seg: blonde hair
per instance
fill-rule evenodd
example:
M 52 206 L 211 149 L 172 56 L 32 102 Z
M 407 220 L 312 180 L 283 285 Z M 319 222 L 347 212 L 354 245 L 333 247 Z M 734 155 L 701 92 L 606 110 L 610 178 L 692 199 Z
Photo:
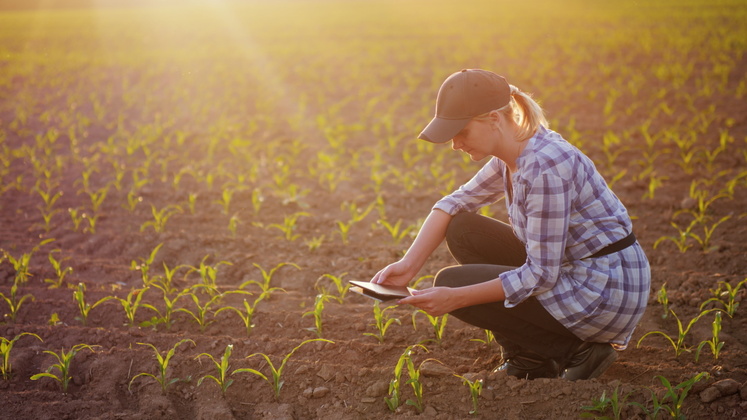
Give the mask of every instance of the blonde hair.
M 537 102 L 535 102 L 529 94 L 522 91 L 513 85 L 510 85 L 511 93 L 511 99 L 509 105 L 498 110 L 506 116 L 515 120 L 520 128 L 518 139 L 522 141 L 534 135 L 538 129 L 540 125 L 548 128 L 549 124 L 542 109 Z

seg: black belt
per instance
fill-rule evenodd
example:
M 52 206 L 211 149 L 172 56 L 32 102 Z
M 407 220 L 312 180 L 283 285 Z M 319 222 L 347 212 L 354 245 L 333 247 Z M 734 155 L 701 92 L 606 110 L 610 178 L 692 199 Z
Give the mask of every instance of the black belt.
M 593 254 L 589 256 L 584 258 L 595 258 L 603 256 L 617 252 L 622 250 L 632 245 L 636 242 L 636 238 L 634 234 L 630 233 L 629 235 L 622 239 L 607 246 Z

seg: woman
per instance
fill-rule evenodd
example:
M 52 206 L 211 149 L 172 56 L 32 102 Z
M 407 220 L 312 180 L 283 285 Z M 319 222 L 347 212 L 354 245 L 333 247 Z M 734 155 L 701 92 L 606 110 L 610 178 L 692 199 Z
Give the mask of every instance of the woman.
M 438 91 L 436 115 L 419 137 L 437 144 L 451 140 L 453 149 L 468 153 L 474 162 L 491 155 L 491 159 L 470 181 L 436 203 L 404 258 L 380 270 L 370 281 L 381 284 L 406 285 L 419 272 L 428 257 L 445 238 L 450 252 L 460 265 L 441 270 L 435 277 L 434 287 L 418 291 L 398 303 L 414 305 L 435 316 L 449 313 L 477 327 L 491 330 L 504 351 L 504 363 L 499 369 L 520 378 L 563 377 L 570 380 L 598 378 L 617 358 L 617 351 L 625 348 L 646 307 L 650 284 L 650 269 L 645 254 L 633 235 L 631 221 L 624 206 L 609 188 L 588 157 L 548 128 L 541 108 L 529 96 L 506 82 L 504 78 L 486 70 L 470 69 L 451 74 Z M 495 202 L 505 194 L 510 225 L 475 213 L 480 207 Z

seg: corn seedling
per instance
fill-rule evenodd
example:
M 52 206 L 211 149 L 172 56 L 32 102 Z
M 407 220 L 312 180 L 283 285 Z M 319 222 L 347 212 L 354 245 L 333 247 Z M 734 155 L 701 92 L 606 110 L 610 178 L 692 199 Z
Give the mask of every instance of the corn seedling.
M 189 193 L 188 196 L 188 208 L 190 212 L 190 214 L 194 215 L 195 211 L 196 201 L 198 197 L 198 193 Z
M 384 397 L 385 402 L 390 411 L 395 412 L 402 402 L 400 397 L 402 397 L 400 388 L 403 370 L 409 361 L 411 363 L 411 358 L 412 352 L 415 347 L 419 347 L 426 351 L 428 350 L 421 344 L 415 344 L 417 345 L 408 346 L 402 354 L 395 365 L 394 372 L 394 378 L 390 381 L 389 388 L 389 397 Z
M 472 410 L 468 414 L 474 415 L 478 415 L 478 405 L 479 397 L 481 393 L 483 386 L 483 379 L 477 379 L 471 380 L 468 378 L 457 374 L 453 375 L 463 380 L 463 385 L 468 386 L 471 398 L 472 404 Z
M 320 341 L 334 344 L 334 342 L 326 339 L 318 338 L 303 341 L 282 359 L 280 366 L 276 369 L 269 356 L 263 353 L 255 353 L 245 357 L 248 359 L 258 355 L 264 358 L 271 371 L 271 379 L 260 372 L 256 370 L 248 368 L 237 369 L 231 375 L 242 372 L 252 373 L 259 376 L 267 381 L 272 386 L 276 400 L 279 400 L 281 389 L 284 383 L 281 379 L 283 371 L 285 368 L 290 357 L 299 349 L 306 344 L 311 342 Z
M 723 217 L 714 223 L 709 226 L 703 223 L 703 237 L 690 231 L 689 236 L 693 238 L 700 244 L 703 251 L 708 252 L 714 249 L 711 245 L 711 240 L 714 230 L 721 224 L 731 218 L 731 214 Z
M 222 192 L 220 200 L 216 200 L 215 203 L 219 204 L 222 208 L 223 214 L 229 214 L 229 209 L 232 199 L 233 195 L 235 191 L 229 188 L 225 188 Z
M 25 301 L 30 299 L 35 300 L 32 294 L 26 294 L 20 297 L 20 299 L 17 295 L 18 289 L 18 284 L 14 283 L 11 287 L 10 294 L 7 296 L 0 292 L 0 297 L 5 301 L 9 308 L 9 313 L 3 316 L 10 318 L 10 322 L 15 322 L 17 316 L 22 306 Z
M 337 291 L 338 295 L 336 296 L 329 296 L 335 299 L 340 303 L 342 303 L 350 287 L 350 283 L 343 283 L 343 277 L 349 273 L 345 272 L 337 276 L 330 274 L 324 274 L 316 280 L 315 287 L 321 292 L 325 292 L 324 289 L 319 289 L 319 285 L 320 281 L 326 278 L 332 281 Z
M 55 240 L 56 239 L 47 239 L 42 241 L 37 245 L 33 247 L 31 251 L 23 254 L 17 258 L 6 251 L 2 250 L 4 256 L 12 265 L 15 271 L 14 282 L 16 284 L 25 284 L 32 275 L 29 271 L 29 266 L 31 258 L 35 252 L 36 252 L 43 246 Z
M 349 239 L 348 238 L 349 232 L 354 222 L 350 221 L 346 223 L 341 221 L 336 221 L 337 227 L 338 228 L 337 233 L 339 233 L 343 244 L 347 244 L 349 243 Z
M 264 197 L 261 192 L 261 190 L 257 188 L 252 191 L 251 200 L 252 204 L 252 208 L 254 212 L 255 215 L 258 215 L 261 208 L 262 204 L 264 201 Z
M 317 237 L 313 237 L 309 239 L 304 240 L 304 244 L 308 247 L 309 251 L 314 251 L 318 249 L 323 243 L 326 235 L 322 235 Z
M 690 350 L 685 344 L 685 338 L 694 324 L 704 315 L 715 310 L 716 309 L 705 310 L 688 322 L 687 326 L 683 328 L 683 324 L 674 311 L 670 309 L 670 311 L 676 320 L 678 327 L 678 335 L 676 339 L 662 331 L 652 331 L 645 334 L 638 340 L 637 347 L 639 347 L 642 341 L 648 336 L 656 334 L 660 335 L 667 339 L 674 349 L 677 357 L 684 352 L 689 352 Z
M 418 309 L 411 314 L 413 329 L 417 330 L 416 315 L 420 313 L 424 314 L 427 318 L 432 328 L 434 334 L 434 338 L 425 341 L 435 341 L 439 345 L 441 345 L 444 331 L 448 318 L 448 313 L 441 316 L 432 316 L 426 312 L 422 310 Z
M 313 315 L 315 323 L 313 327 L 307 329 L 307 330 L 314 331 L 319 338 L 322 338 L 323 328 L 322 316 L 324 308 L 324 303 L 333 297 L 325 292 L 316 295 L 314 304 L 313 309 L 304 313 L 302 317 Z
M 238 224 L 240 223 L 240 219 L 239 219 L 237 214 L 233 214 L 229 220 L 228 229 L 231 233 L 232 237 L 236 237 L 236 233 L 238 228 Z
M 178 300 L 189 293 L 190 289 L 181 290 L 173 299 L 170 298 L 168 293 L 158 285 L 153 284 L 153 287 L 159 288 L 162 292 L 164 305 L 163 312 L 156 307 L 150 304 L 142 304 L 142 306 L 151 310 L 157 313 L 157 316 L 152 317 L 150 320 L 142 322 L 138 325 L 145 327 L 151 326 L 155 329 L 157 325 L 161 324 L 165 325 L 167 330 L 171 328 L 173 321 L 172 317 L 176 310 L 175 306 Z
M 406 364 L 409 378 L 406 384 L 410 384 L 415 398 L 406 400 L 406 404 L 414 407 L 418 413 L 422 413 L 424 409 L 423 402 L 423 384 L 420 380 L 420 367 L 425 361 L 421 362 L 420 366 L 416 369 L 411 357 L 407 357 Z
M 88 222 L 88 227 L 84 228 L 83 232 L 86 233 L 96 234 L 96 225 L 99 216 L 97 215 L 88 216 L 84 214 L 84 220 L 85 218 Z
M 470 341 L 480 342 L 481 343 L 486 345 L 490 347 L 491 343 L 495 342 L 495 338 L 493 333 L 491 330 L 485 329 L 483 331 L 485 335 L 485 339 L 470 339 Z
M 731 317 L 733 317 L 739 305 L 737 298 L 739 291 L 747 282 L 747 277 L 735 286 L 733 288 L 730 283 L 720 280 L 718 289 L 712 289 L 711 291 L 714 297 L 710 298 L 701 304 L 700 308 L 701 310 L 711 302 L 719 303 L 724 306 L 724 311 Z
M 272 278 L 279 269 L 287 265 L 295 268 L 301 271 L 301 269 L 297 264 L 288 262 L 281 262 L 271 269 L 267 271 L 258 264 L 253 262 L 254 266 L 259 269 L 263 278 L 261 282 L 256 280 L 249 280 L 243 283 L 239 287 L 240 290 L 252 284 L 256 284 L 262 291 L 262 294 L 269 298 L 270 294 L 271 293 L 276 290 L 284 290 L 280 288 L 271 286 Z
M 12 350 L 15 343 L 22 337 L 27 335 L 35 337 L 40 341 L 44 342 L 37 334 L 26 332 L 22 332 L 10 340 L 4 337 L 0 337 L 0 357 L 2 357 L 2 365 L 0 365 L 0 372 L 4 380 L 9 380 L 12 373 L 12 369 L 10 361 L 10 353 Z
M 71 217 L 73 224 L 73 231 L 77 232 L 80 228 L 81 222 L 86 218 L 86 214 L 84 213 L 79 213 L 80 210 L 78 209 L 69 208 L 68 211 Z
M 671 418 L 680 419 L 685 419 L 684 413 L 682 413 L 682 406 L 688 393 L 694 384 L 702 379 L 710 377 L 707 372 L 702 372 L 689 379 L 679 384 L 672 386 L 669 380 L 660 375 L 655 376 L 657 377 L 665 388 L 667 393 L 662 398 L 659 406 L 654 408 L 657 412 L 663 410 L 667 412 Z M 663 404 L 667 399 L 672 404 Z M 657 418 L 655 416 L 651 418 Z
M 94 192 L 86 192 L 89 196 L 91 203 L 92 213 L 97 214 L 103 202 L 107 195 L 109 186 L 106 186 Z
M 72 360 L 79 351 L 86 349 L 90 350 L 95 353 L 94 347 L 100 347 L 81 343 L 73 346 L 67 353 L 63 348 L 59 354 L 52 351 L 46 350 L 43 352 L 54 356 L 58 362 L 53 364 L 44 372 L 33 375 L 30 379 L 35 380 L 45 377 L 53 379 L 59 382 L 63 393 L 66 393 L 68 388 L 69 383 L 72 378 L 70 371 L 70 367 Z M 52 373 L 52 369 L 57 369 L 60 375 Z
M 230 266 L 234 264 L 227 261 L 220 261 L 211 266 L 204 262 L 210 257 L 207 254 L 200 263 L 199 267 L 190 267 L 190 269 L 185 276 L 193 272 L 197 272 L 201 279 L 201 285 L 205 287 L 210 294 L 216 294 L 218 289 L 217 282 L 217 273 L 219 265 L 226 265 Z
M 163 262 L 164 271 L 163 275 L 154 276 L 152 279 L 153 284 L 159 285 L 162 290 L 169 294 L 173 294 L 178 292 L 178 289 L 174 285 L 174 276 L 178 270 L 188 266 L 182 265 L 178 265 L 170 269 L 167 264 Z
M 717 360 L 719 356 L 720 352 L 723 347 L 725 343 L 719 340 L 719 335 L 721 331 L 721 327 L 722 321 L 721 311 L 716 311 L 714 320 L 712 324 L 712 336 L 710 340 L 705 340 L 700 343 L 697 348 L 695 356 L 695 361 L 697 362 L 699 358 L 702 348 L 706 345 L 708 345 L 715 360 Z
M 687 228 L 683 230 L 675 223 L 671 221 L 671 225 L 678 231 L 678 236 L 666 236 L 658 238 L 654 243 L 653 248 L 655 249 L 663 242 L 667 240 L 673 242 L 677 247 L 681 254 L 685 252 L 693 245 L 687 243 L 687 239 L 691 236 L 691 231 L 695 224 L 696 224 L 696 220 L 693 220 Z
M 54 252 L 61 252 L 61 249 L 56 249 L 49 252 L 48 259 L 53 268 L 55 273 L 56 279 L 45 279 L 44 282 L 50 284 L 50 288 L 60 288 L 64 283 L 64 278 L 73 271 L 73 267 L 62 267 L 62 262 L 70 258 L 66 258 L 58 260 L 54 257 Z
M 297 212 L 290 215 L 284 216 L 284 222 L 281 224 L 273 223 L 275 224 L 269 224 L 267 228 L 275 228 L 279 230 L 283 233 L 283 238 L 289 241 L 294 241 L 300 237 L 300 234 L 296 234 L 292 233 L 297 229 L 297 221 L 299 217 L 306 216 L 310 216 L 310 214 L 305 212 Z
M 100 299 L 92 304 L 88 304 L 85 299 L 85 293 L 86 287 L 84 283 L 79 283 L 76 290 L 73 293 L 73 297 L 77 304 L 81 316 L 74 319 L 80 320 L 84 326 L 87 324 L 87 321 L 90 314 L 91 310 L 103 303 L 114 298 L 114 296 L 106 296 Z
M 166 354 L 165 356 L 162 356 L 158 349 L 150 343 L 137 343 L 137 344 L 150 347 L 154 351 L 157 362 L 157 373 L 153 374 L 145 372 L 139 373 L 130 380 L 128 387 L 129 390 L 136 378 L 143 376 L 146 377 L 152 377 L 160 385 L 163 395 L 166 395 L 168 387 L 179 380 L 179 378 L 168 379 L 167 375 L 167 371 L 170 361 L 174 355 L 177 347 L 184 343 L 188 342 L 196 346 L 196 343 L 190 339 L 183 339 L 175 344 Z
M 139 263 L 133 260 L 130 265 L 130 269 L 134 271 L 140 271 L 144 286 L 150 286 L 151 282 L 150 274 L 150 270 L 152 263 L 153 263 L 158 252 L 163 245 L 163 243 L 160 243 L 153 249 L 147 259 L 141 258 Z
M 596 419 L 601 419 L 618 420 L 622 418 L 622 410 L 630 394 L 626 394 L 621 400 L 619 392 L 619 387 L 616 387 L 609 397 L 606 395 L 606 391 L 603 392 L 600 398 L 592 401 L 593 405 L 581 407 L 583 411 L 579 416 L 583 418 L 588 418 L 592 417 Z M 611 410 L 612 412 L 612 417 L 604 416 L 604 414 Z
M 248 337 L 250 335 L 251 331 L 255 325 L 253 323 L 253 317 L 255 313 L 258 303 L 263 299 L 265 295 L 263 294 L 254 300 L 252 304 L 249 304 L 246 299 L 243 300 L 244 312 L 241 309 L 230 306 L 220 307 L 215 313 L 216 317 L 221 311 L 228 310 L 235 312 L 239 316 L 243 323 L 246 329 L 247 335 Z
M 217 383 L 221 390 L 222 395 L 225 397 L 226 391 L 233 384 L 233 379 L 227 378 L 229 369 L 230 369 L 229 361 L 233 348 L 233 344 L 228 344 L 224 352 L 219 361 L 216 361 L 214 357 L 207 353 L 202 353 L 196 356 L 195 359 L 200 360 L 201 357 L 206 356 L 213 362 L 217 370 L 217 375 L 205 375 L 198 380 L 197 385 L 199 387 L 205 379 L 211 379 Z
M 385 228 L 392 238 L 395 244 L 399 243 L 408 235 L 414 230 L 415 226 L 411 225 L 403 229 L 401 226 L 402 224 L 402 219 L 398 219 L 398 220 L 393 226 L 387 221 L 383 219 L 379 219 L 378 223 Z
M 665 319 L 667 318 L 669 311 L 669 305 L 668 294 L 666 288 L 666 281 L 661 287 L 657 293 L 657 302 L 663 305 L 664 313 L 662 314 L 662 318 Z
M 151 210 L 154 220 L 148 221 L 142 224 L 140 228 L 140 232 L 145 231 L 148 227 L 152 227 L 156 233 L 160 233 L 164 231 L 165 225 L 169 219 L 171 217 L 175 214 L 183 212 L 180 205 L 171 204 L 159 210 L 158 211 L 154 205 L 151 205 Z
M 202 333 L 207 326 L 214 322 L 213 320 L 208 320 L 208 316 L 210 312 L 211 307 L 219 302 L 225 295 L 238 293 L 247 294 L 251 293 L 244 291 L 229 291 L 222 294 L 216 294 L 209 299 L 202 305 L 198 296 L 194 293 L 188 293 L 195 305 L 195 310 L 193 311 L 186 308 L 180 308 L 175 311 L 178 312 L 183 312 L 189 314 L 192 318 L 199 326 Z M 199 288 L 201 285 L 197 285 Z
M 145 293 L 150 288 L 146 287 L 141 289 L 134 289 L 129 292 L 126 298 L 113 297 L 122 305 L 125 315 L 127 321 L 125 325 L 130 326 L 135 326 L 135 319 L 137 311 L 141 306 L 141 301 Z
M 385 312 L 396 307 L 394 306 L 388 306 L 382 310 L 378 301 L 376 301 L 373 306 L 373 311 L 375 322 L 374 324 L 368 324 L 376 327 L 378 333 L 364 333 L 364 335 L 376 338 L 380 344 L 384 342 L 385 335 L 391 324 L 395 322 L 400 325 L 402 324 L 398 318 L 389 318 Z

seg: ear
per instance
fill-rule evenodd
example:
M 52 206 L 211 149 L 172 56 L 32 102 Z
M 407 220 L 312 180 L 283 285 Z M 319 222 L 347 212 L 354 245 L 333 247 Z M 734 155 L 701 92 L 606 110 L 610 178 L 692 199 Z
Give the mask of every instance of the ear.
M 497 129 L 498 128 L 502 125 L 505 119 L 504 115 L 500 112 L 496 110 L 492 110 L 488 115 L 491 126 L 492 127 Z

